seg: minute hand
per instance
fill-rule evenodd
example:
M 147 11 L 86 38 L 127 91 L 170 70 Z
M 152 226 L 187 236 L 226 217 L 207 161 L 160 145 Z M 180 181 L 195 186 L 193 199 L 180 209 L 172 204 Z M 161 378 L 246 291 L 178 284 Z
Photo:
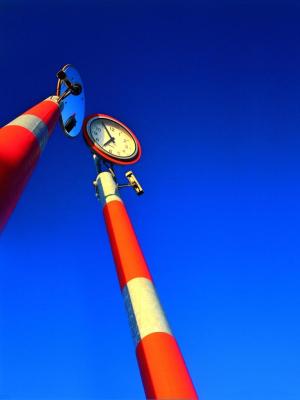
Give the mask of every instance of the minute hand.
M 111 136 L 111 135 L 105 124 L 101 121 L 102 124 L 108 134 L 111 141 L 114 142 L 115 140 L 115 138 Z

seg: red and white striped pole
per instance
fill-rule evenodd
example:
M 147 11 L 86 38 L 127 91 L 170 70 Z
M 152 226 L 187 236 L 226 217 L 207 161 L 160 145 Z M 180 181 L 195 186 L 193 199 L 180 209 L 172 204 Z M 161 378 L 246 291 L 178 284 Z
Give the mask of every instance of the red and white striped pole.
M 2 128 L 0 130 L 0 231 L 2 230 L 14 209 L 23 191 L 46 144 L 49 137 L 53 131 L 60 114 L 60 109 L 57 96 L 51 96 L 30 109 Z
M 103 206 L 103 211 L 120 285 L 129 317 L 130 324 L 136 347 L 136 354 L 144 387 L 147 399 L 198 399 L 197 394 L 177 343 L 171 331 L 161 306 L 147 265 L 125 207 L 118 193 L 117 185 L 111 173 L 107 171 L 99 173 L 95 183 L 99 199 Z

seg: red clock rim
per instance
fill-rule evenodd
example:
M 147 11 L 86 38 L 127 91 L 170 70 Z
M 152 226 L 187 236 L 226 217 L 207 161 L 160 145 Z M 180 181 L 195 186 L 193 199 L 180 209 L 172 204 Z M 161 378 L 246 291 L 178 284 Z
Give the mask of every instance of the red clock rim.
M 88 145 L 95 153 L 99 155 L 105 159 L 110 161 L 116 164 L 122 165 L 126 165 L 135 163 L 140 160 L 141 154 L 141 146 L 139 141 L 136 136 L 129 127 L 117 119 L 111 116 L 104 114 L 95 113 L 88 116 L 84 119 L 83 126 L 83 134 L 84 138 Z M 95 145 L 92 141 L 88 134 L 87 129 L 87 124 L 93 117 L 99 117 L 109 119 L 119 124 L 131 134 L 136 142 L 138 150 L 136 155 L 134 159 L 130 160 L 119 160 L 109 156 Z

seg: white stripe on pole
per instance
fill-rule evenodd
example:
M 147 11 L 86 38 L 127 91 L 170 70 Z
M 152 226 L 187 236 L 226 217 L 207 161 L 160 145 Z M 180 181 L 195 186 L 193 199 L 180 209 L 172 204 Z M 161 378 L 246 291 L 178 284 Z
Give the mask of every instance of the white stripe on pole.
M 126 308 L 129 316 L 130 325 L 134 341 L 136 345 L 146 336 L 152 333 L 161 332 L 172 334 L 156 293 L 153 283 L 149 279 L 141 277 L 131 279 L 122 290 Z
M 47 126 L 41 119 L 34 115 L 28 114 L 23 114 L 12 121 L 8 124 L 5 126 L 12 126 L 10 125 L 23 127 L 32 132 L 36 137 L 39 143 L 41 151 L 44 149 L 49 137 L 49 134 Z

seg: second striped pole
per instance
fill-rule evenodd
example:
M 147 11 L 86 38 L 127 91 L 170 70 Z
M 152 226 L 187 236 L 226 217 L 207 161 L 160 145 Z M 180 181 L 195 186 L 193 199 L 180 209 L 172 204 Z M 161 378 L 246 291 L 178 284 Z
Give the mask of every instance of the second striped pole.
M 124 299 L 136 348 L 136 355 L 147 399 L 198 399 L 197 395 L 179 347 L 172 333 L 160 303 L 147 265 L 140 247 L 128 214 L 118 192 L 117 185 L 111 172 L 107 171 L 99 173 L 95 182 L 99 199 L 103 207 L 104 216 L 121 289 Z

